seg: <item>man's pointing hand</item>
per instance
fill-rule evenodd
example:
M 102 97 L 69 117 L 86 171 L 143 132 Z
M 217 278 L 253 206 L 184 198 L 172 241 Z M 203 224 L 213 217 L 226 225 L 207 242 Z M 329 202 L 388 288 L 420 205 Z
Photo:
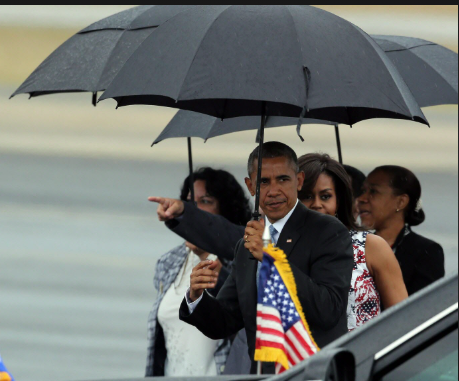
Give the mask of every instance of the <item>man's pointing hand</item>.
M 147 199 L 151 202 L 157 203 L 158 207 L 157 212 L 159 220 L 163 222 L 169 221 L 181 216 L 184 212 L 184 205 L 183 201 L 175 199 L 166 198 L 158 197 L 150 197 Z

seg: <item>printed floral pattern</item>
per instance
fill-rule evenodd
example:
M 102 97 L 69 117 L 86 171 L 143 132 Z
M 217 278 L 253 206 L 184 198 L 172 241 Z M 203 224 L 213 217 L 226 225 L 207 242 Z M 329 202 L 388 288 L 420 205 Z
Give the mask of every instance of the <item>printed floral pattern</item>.
M 353 245 L 354 257 L 354 269 L 353 271 L 347 312 L 348 322 L 348 330 L 352 331 L 381 314 L 380 296 L 376 288 L 376 284 L 369 271 L 366 263 L 365 246 L 368 232 L 362 232 L 350 231 Z

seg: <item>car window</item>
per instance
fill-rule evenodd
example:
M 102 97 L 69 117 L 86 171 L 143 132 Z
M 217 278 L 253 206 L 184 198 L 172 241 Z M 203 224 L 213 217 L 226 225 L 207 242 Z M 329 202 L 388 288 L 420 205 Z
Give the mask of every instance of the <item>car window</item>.
M 378 380 L 382 381 L 458 381 L 458 331 L 456 330 L 446 336 L 407 361 L 397 368 Z

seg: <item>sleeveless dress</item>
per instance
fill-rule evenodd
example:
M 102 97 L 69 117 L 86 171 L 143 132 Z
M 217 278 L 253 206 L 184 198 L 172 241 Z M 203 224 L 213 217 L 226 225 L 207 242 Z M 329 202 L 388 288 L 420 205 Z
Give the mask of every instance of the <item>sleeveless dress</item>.
M 376 317 L 380 315 L 381 311 L 381 304 L 379 292 L 377 291 L 375 282 L 368 269 L 366 259 L 365 248 L 368 232 L 362 232 L 350 231 L 353 246 L 354 256 L 354 267 L 352 277 L 347 310 L 348 330 L 352 331 Z

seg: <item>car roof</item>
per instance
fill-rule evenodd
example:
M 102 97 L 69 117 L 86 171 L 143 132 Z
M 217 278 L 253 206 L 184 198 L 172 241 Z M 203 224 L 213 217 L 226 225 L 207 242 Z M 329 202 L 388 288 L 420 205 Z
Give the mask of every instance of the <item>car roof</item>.
M 415 330 L 426 322 L 455 307 L 457 312 L 458 294 L 458 275 L 457 273 L 435 283 L 388 310 L 375 319 L 349 334 L 335 341 L 323 349 L 319 355 L 326 356 L 327 352 L 335 351 L 339 348 L 345 349 L 354 355 L 356 364 L 356 380 L 366 380 L 373 366 L 375 355 L 379 353 L 407 334 Z M 301 373 L 308 365 L 311 360 L 307 360 L 297 367 L 291 370 L 292 378 L 286 373 L 282 380 L 294 379 L 294 375 Z M 277 380 L 273 376 L 270 381 Z

